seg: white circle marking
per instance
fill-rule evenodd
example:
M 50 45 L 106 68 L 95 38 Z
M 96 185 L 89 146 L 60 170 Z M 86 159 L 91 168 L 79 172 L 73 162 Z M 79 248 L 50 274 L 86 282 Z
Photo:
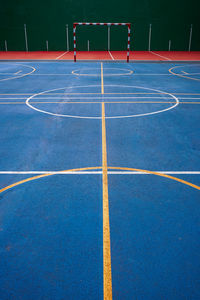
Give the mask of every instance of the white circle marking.
M 104 117 L 107 119 L 114 119 L 125 118 L 140 117 L 157 114 L 165 112 L 175 108 L 179 103 L 179 101 L 177 97 L 170 93 L 164 92 L 160 90 L 148 88 L 146 87 L 133 86 L 117 85 L 105 85 L 105 87 L 119 87 L 136 88 L 154 91 L 168 95 L 169 95 L 177 102 L 172 106 L 168 107 L 168 108 L 148 113 L 139 114 L 133 115 L 118 116 Z M 85 86 L 80 86 L 66 87 L 49 90 L 44 91 L 33 95 L 26 100 L 26 105 L 30 107 L 32 109 L 42 113 L 54 116 L 63 117 L 79 118 L 84 119 L 100 119 L 103 117 L 99 117 L 91 116 L 93 117 L 87 116 L 79 116 L 63 114 L 58 114 L 43 110 L 37 108 L 30 104 L 29 101 L 35 97 L 39 95 L 43 95 L 43 94 L 51 92 L 68 88 L 69 89 L 77 88 L 92 87 L 99 87 L 99 85 L 87 85 Z

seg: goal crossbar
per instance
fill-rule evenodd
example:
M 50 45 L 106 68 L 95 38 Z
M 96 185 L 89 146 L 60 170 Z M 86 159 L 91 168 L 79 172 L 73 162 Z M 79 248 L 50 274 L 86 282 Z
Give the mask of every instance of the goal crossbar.
M 81 22 L 75 22 L 77 23 L 73 23 L 73 30 L 74 46 L 74 62 L 76 62 L 76 50 L 77 52 L 76 43 L 76 27 L 80 25 L 87 25 L 91 26 L 95 25 L 106 26 L 127 26 L 128 30 L 128 35 L 127 52 L 127 62 L 129 62 L 130 50 L 130 39 L 131 23 L 97 23 Z

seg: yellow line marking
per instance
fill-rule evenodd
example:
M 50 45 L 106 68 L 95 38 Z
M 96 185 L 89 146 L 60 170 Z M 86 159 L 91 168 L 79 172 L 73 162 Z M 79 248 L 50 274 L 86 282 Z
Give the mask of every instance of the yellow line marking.
M 158 172 L 145 170 L 141 169 L 130 168 L 120 167 L 109 167 L 108 165 L 107 169 L 121 170 L 132 171 L 144 172 L 150 174 L 168 178 L 174 180 L 192 187 L 196 189 L 200 190 L 200 186 L 195 185 L 187 181 L 183 180 L 180 179 L 170 175 L 164 174 Z M 26 182 L 32 181 L 37 179 L 49 176 L 56 175 L 55 173 L 45 173 L 47 174 L 38 175 L 33 177 L 27 178 L 23 180 L 16 182 L 1 189 L 0 188 L 0 193 L 1 193 L 12 188 L 13 187 L 20 185 Z M 60 171 L 61 172 L 71 172 L 82 171 L 91 170 L 102 169 L 102 167 L 88 167 L 86 168 L 72 169 Z
M 163 177 L 171 179 L 179 182 L 192 187 L 198 190 L 200 190 L 200 186 L 198 186 L 189 182 L 176 177 L 161 173 L 153 171 L 138 169 L 133 168 L 117 167 L 108 167 L 108 169 L 125 170 L 135 171 L 149 173 L 147 174 L 151 174 Z
M 101 63 L 101 94 L 104 94 L 104 85 L 103 72 L 103 63 Z
M 105 111 L 105 105 L 106 104 L 102 103 L 102 166 L 103 178 L 102 176 L 103 184 L 103 276 L 104 296 L 104 300 L 111 300 L 112 298 L 112 283 L 111 264 L 111 260 L 110 239 L 110 233 L 109 212 L 108 187 L 107 162 L 107 157 L 106 136 Z
M 171 70 L 177 67 L 173 67 L 169 69 L 169 72 L 174 75 L 181 77 L 186 78 L 191 80 L 200 81 L 200 79 L 189 77 L 181 74 L 175 73 Z
M 31 181 L 41 178 L 49 176 L 55 175 L 57 174 L 51 173 L 45 173 L 47 174 L 38 175 L 31 177 L 25 179 L 14 183 L 5 187 L 1 189 L 0 188 L 0 193 L 1 193 L 14 187 L 30 181 Z M 72 169 L 61 171 L 62 172 L 71 172 L 82 171 L 89 170 L 102 169 L 102 167 L 85 167 L 87 168 L 82 168 Z
M 112 284 L 111 263 L 111 259 L 110 238 L 110 234 L 109 211 L 108 188 L 107 160 L 107 156 L 106 137 L 105 111 L 105 104 L 106 103 L 102 102 L 102 170 L 103 176 L 102 174 L 103 194 L 103 284 L 104 296 L 104 300 L 112 300 Z M 104 90 L 103 69 L 103 63 L 101 63 L 101 94 L 104 94 Z

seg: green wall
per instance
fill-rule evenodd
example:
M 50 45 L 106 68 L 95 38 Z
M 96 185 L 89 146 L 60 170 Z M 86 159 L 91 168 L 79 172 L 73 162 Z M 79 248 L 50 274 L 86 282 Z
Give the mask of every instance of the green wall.
M 132 50 L 148 50 L 148 44 L 149 24 L 152 23 L 152 35 L 151 50 L 168 50 L 168 43 L 171 39 L 171 50 L 188 50 L 188 45 L 190 26 L 193 23 L 193 34 L 191 50 L 200 50 L 200 0 L 170 0 L 166 1 L 150 0 L 109 0 L 79 0 L 75 1 L 71 0 L 51 0 L 47 1 L 39 0 L 1 0 L 0 19 L 0 50 L 4 50 L 4 40 L 7 40 L 8 46 L 8 50 L 25 50 L 24 33 L 24 24 L 27 24 L 27 29 L 29 50 L 46 50 L 46 40 L 49 40 L 49 50 L 66 50 L 66 41 L 65 24 L 69 24 L 70 51 L 73 46 L 72 26 L 73 22 L 132 22 L 131 47 Z M 107 27 L 77 27 L 77 48 L 80 50 L 87 50 L 87 40 L 90 40 L 90 50 L 107 50 Z M 127 43 L 127 28 L 123 27 L 111 27 L 111 50 L 125 50 Z

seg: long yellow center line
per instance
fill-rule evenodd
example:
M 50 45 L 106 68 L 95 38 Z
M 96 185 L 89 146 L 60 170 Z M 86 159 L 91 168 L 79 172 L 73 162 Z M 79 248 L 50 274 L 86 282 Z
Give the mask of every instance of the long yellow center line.
M 108 175 L 107 158 L 106 135 L 105 112 L 105 104 L 106 103 L 102 102 L 102 174 L 103 196 L 103 282 L 104 296 L 104 300 L 112 300 L 112 285 L 111 262 L 111 256 L 110 235 L 109 211 L 108 188 Z M 104 93 L 103 78 L 103 66 L 101 62 L 101 88 L 102 94 Z

